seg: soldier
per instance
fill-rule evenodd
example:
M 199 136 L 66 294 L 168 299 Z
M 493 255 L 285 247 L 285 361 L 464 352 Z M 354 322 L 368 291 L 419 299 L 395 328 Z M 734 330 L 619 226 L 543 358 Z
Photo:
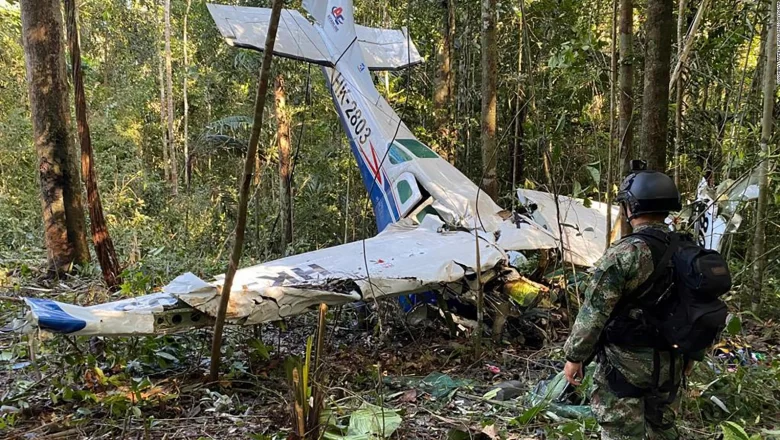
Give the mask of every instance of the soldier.
M 595 356 L 597 361 L 591 393 L 592 410 L 601 427 L 602 439 L 680 438 L 674 425 L 674 412 L 672 404 L 676 398 L 678 386 L 682 382 L 683 362 L 686 375 L 693 364 L 670 351 L 662 352 L 653 347 L 653 341 L 643 341 L 644 334 L 638 320 L 631 320 L 642 311 L 631 308 L 628 297 L 648 280 L 654 272 L 655 263 L 660 260 L 643 238 L 633 234 L 613 244 L 597 263 L 585 295 L 585 299 L 564 349 L 567 361 L 564 370 L 567 380 L 574 385 L 579 385 L 583 376 L 583 364 Z M 621 185 L 617 200 L 623 208 L 635 234 L 645 230 L 654 229 L 667 234 L 670 228 L 663 222 L 670 212 L 681 209 L 680 195 L 672 179 L 660 172 L 639 170 L 631 173 Z M 615 342 L 609 334 L 617 334 L 625 343 Z

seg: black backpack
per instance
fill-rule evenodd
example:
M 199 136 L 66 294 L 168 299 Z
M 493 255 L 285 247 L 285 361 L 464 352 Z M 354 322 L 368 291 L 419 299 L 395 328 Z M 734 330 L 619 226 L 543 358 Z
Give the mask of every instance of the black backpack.
M 732 283 L 727 263 L 717 251 L 705 249 L 696 243 L 689 234 L 666 232 L 655 229 L 646 229 L 631 235 L 641 239 L 650 247 L 655 265 L 653 274 L 633 292 L 626 295 L 625 304 L 619 306 L 623 315 L 630 307 L 642 309 L 643 320 L 652 331 L 648 340 L 657 349 L 682 354 L 691 359 L 702 360 L 703 352 L 718 339 L 726 324 L 727 307 L 720 298 L 731 289 Z

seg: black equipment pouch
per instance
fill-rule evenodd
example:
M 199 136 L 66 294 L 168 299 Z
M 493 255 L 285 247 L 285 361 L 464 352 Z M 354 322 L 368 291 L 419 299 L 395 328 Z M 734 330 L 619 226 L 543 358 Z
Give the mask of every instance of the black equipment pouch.
M 618 368 L 606 362 L 601 361 L 607 370 L 605 376 L 610 389 L 614 395 L 620 398 L 639 398 L 647 395 L 648 390 L 637 387 L 630 383 L 626 377 L 622 374 Z

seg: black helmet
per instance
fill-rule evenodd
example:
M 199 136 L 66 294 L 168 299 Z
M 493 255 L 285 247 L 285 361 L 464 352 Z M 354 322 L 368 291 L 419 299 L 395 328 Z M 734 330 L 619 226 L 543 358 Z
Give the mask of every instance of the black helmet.
M 617 199 L 618 203 L 625 203 L 631 212 L 630 220 L 639 215 L 652 213 L 667 214 L 672 211 L 677 211 L 681 209 L 680 195 L 673 180 L 665 174 L 657 171 L 634 171 L 624 179 L 620 187 Z

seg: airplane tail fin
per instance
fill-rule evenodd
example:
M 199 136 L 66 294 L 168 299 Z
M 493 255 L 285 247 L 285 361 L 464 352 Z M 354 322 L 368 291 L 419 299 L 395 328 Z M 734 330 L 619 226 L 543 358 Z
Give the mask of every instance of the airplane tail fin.
M 356 30 L 353 12 L 353 4 L 352 0 L 304 0 L 303 5 L 304 7 L 322 27 L 325 37 L 333 48 L 335 54 L 343 54 L 355 43 L 356 37 Z

